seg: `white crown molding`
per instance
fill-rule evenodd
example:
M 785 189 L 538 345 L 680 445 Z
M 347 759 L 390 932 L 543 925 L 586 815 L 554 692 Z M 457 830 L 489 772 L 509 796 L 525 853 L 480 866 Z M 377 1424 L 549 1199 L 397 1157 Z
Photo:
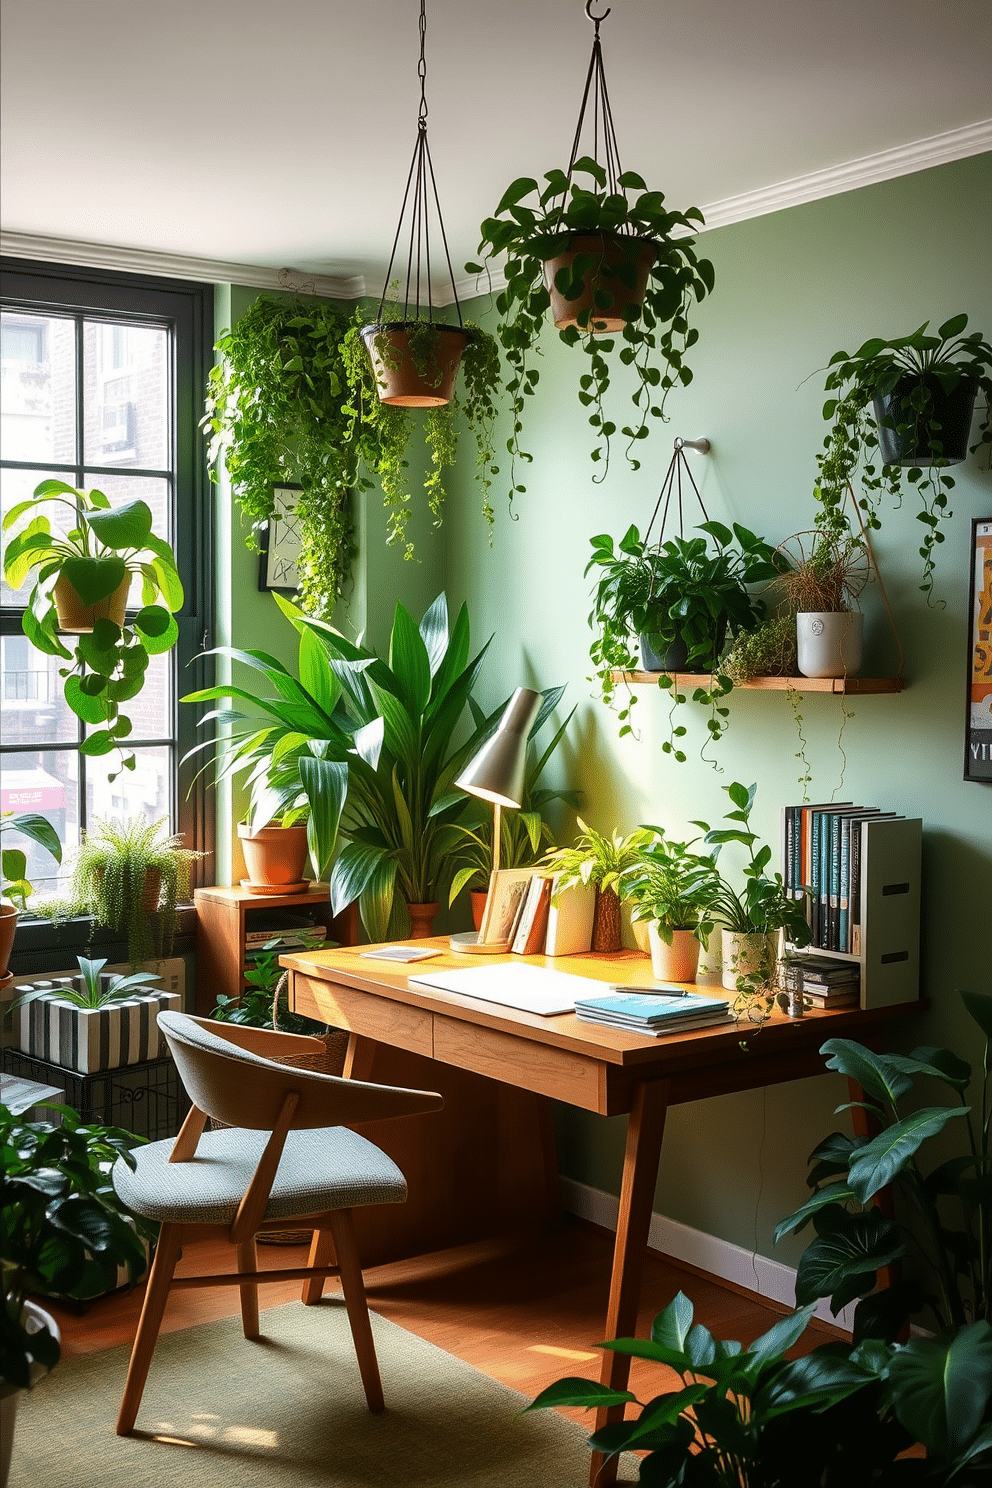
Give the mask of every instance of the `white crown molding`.
M 992 150 L 992 118 L 702 206 L 706 231 L 782 210 Z M 293 268 L 280 269 L 12 232 L 1 232 L 0 252 L 17 257 L 276 290 L 302 289 L 329 298 L 353 300 L 366 295 L 365 275 L 342 277 L 312 275 Z M 473 276 L 456 281 L 457 298 L 469 300 L 504 288 L 505 280 L 499 268 L 493 268 L 490 279 Z M 434 304 L 444 306 L 453 302 L 450 283 L 434 286 Z
M 280 269 L 117 246 L 12 232 L 0 232 L 0 252 L 14 257 L 215 283 L 230 283 L 254 288 L 290 291 L 298 289 L 333 299 L 353 300 L 364 296 L 366 288 L 365 276 L 337 277 L 311 274 L 291 268 Z

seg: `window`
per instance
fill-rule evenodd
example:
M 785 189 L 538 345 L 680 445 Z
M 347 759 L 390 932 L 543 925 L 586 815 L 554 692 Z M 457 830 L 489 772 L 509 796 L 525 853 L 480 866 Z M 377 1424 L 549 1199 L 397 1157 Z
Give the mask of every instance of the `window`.
M 106 494 L 113 506 L 141 498 L 153 511 L 154 531 L 173 546 L 186 595 L 175 651 L 152 659 L 143 691 L 128 705 L 136 767 L 108 781 L 109 757 L 88 759 L 79 749 L 85 726 L 64 703 L 58 659 L 37 652 L 22 635 L 19 616 L 27 595 L 0 584 L 0 696 L 4 718 L 0 746 L 0 810 L 40 812 L 50 819 L 69 850 L 94 816 L 166 817 L 190 847 L 208 849 L 201 799 L 187 796 L 192 772 L 181 780 L 179 760 L 193 742 L 191 709 L 179 709 L 177 697 L 205 681 L 193 659 L 208 643 L 210 553 L 204 454 L 198 427 L 212 336 L 212 289 L 204 285 L 6 260 L 3 272 L 0 349 L 0 506 L 5 514 L 49 475 Z M 64 877 L 45 851 L 25 840 L 29 879 L 40 893 L 57 892 Z M 51 524 L 72 519 L 67 510 L 51 505 Z M 140 584 L 133 585 L 129 603 L 140 605 Z

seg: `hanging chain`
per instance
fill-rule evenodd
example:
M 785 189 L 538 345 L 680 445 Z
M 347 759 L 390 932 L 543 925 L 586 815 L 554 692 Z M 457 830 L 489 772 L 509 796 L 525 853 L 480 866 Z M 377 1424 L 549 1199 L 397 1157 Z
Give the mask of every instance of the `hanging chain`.
M 612 11 L 608 7 L 601 16 L 594 15 L 591 10 L 592 0 L 586 0 L 585 12 L 594 25 L 594 40 L 567 172 L 567 181 L 570 186 L 575 163 L 578 158 L 582 131 L 591 90 L 593 105 L 593 158 L 599 161 L 600 147 L 600 132 L 602 132 L 603 164 L 606 171 L 609 193 L 616 194 L 619 190 L 618 179 L 622 172 L 618 146 L 606 80 L 600 35 L 600 24 Z
M 428 112 L 428 106 L 426 96 L 426 0 L 421 0 L 419 25 L 420 39 L 420 53 L 418 67 L 418 75 L 421 85 L 421 94 L 418 118 L 418 124 L 420 129 L 425 131 Z

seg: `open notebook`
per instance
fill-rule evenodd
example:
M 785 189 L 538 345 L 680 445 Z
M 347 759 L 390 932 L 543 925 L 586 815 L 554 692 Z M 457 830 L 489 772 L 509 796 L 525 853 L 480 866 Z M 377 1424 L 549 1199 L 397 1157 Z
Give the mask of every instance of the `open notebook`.
M 597 984 L 587 978 L 525 964 L 500 964 L 453 970 L 426 971 L 409 976 L 409 985 L 422 985 L 545 1016 L 574 1011 L 576 997 L 590 992 Z

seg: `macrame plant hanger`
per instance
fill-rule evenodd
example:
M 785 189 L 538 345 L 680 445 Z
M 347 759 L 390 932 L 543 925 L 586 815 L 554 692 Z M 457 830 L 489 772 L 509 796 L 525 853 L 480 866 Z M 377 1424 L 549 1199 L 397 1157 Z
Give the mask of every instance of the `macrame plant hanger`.
M 600 17 L 592 13 L 592 0 L 586 0 L 585 13 L 595 27 L 594 40 L 567 172 L 567 182 L 570 187 L 574 168 L 579 157 L 580 141 L 591 92 L 593 104 L 593 158 L 605 168 L 610 195 L 623 192 L 618 182 L 622 172 L 616 134 L 606 80 L 600 36 L 600 24 L 612 11 L 608 7 Z M 630 232 L 629 227 L 622 226 L 614 230 L 619 233 Z M 600 140 L 602 135 L 603 161 L 599 160 Z
M 678 533 L 680 538 L 684 537 L 683 471 L 688 480 L 705 522 L 709 520 L 707 512 L 684 452 L 688 447 L 705 454 L 709 452 L 710 444 L 709 439 L 686 440 L 678 436 L 674 441 L 674 451 L 644 537 L 645 550 L 649 550 L 649 540 L 656 518 L 664 503 L 658 535 L 653 548 L 660 551 L 663 540 L 673 495 L 677 499 Z M 654 598 L 655 575 L 653 571 L 648 598 Z

